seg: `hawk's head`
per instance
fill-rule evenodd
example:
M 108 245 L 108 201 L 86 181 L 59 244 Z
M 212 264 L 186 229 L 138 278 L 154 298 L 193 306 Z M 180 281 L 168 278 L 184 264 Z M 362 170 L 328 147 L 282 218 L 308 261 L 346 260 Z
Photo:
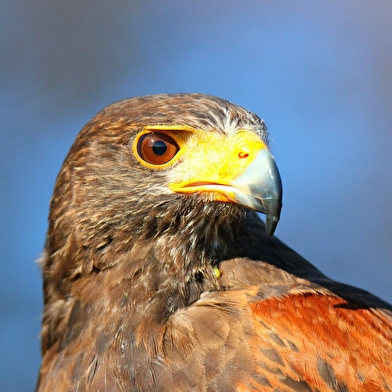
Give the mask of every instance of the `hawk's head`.
M 51 204 L 50 223 L 44 262 L 44 271 L 46 278 L 66 296 L 72 282 L 94 270 L 99 271 L 109 268 L 125 259 L 135 264 L 139 254 L 146 251 L 148 242 L 154 241 L 157 245 L 151 252 L 170 270 L 165 263 L 182 259 L 178 268 L 195 270 L 195 260 L 219 259 L 253 210 L 266 213 L 266 230 L 271 236 L 279 219 L 281 204 L 281 183 L 277 167 L 268 149 L 267 131 L 264 122 L 255 115 L 240 107 L 219 98 L 198 94 L 150 95 L 149 96 L 124 100 L 109 106 L 94 117 L 82 130 L 75 141 L 59 174 Z

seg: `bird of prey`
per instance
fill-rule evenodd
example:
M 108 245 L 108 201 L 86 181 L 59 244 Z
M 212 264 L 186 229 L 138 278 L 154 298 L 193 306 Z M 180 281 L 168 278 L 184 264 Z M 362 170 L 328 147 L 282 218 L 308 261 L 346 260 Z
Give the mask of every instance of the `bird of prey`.
M 280 175 L 269 149 L 268 135 L 264 122 L 256 115 L 223 99 L 200 94 L 172 94 L 131 98 L 112 104 L 99 113 L 83 128 L 73 144 L 58 176 L 51 202 L 47 239 L 41 262 L 44 284 L 44 309 L 41 339 L 43 358 L 36 391 L 281 391 L 392 391 L 392 307 L 368 292 L 333 281 L 273 235 L 281 211 L 282 189 Z M 259 216 L 258 212 L 266 214 L 266 224 Z

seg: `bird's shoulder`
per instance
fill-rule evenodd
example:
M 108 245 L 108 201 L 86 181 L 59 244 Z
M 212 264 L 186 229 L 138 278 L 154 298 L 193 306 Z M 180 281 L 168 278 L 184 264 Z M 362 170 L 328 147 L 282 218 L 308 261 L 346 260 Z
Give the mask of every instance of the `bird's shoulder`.
M 240 390 L 317 390 L 348 390 L 347 386 L 356 386 L 357 390 L 387 390 L 392 379 L 392 370 L 389 358 L 392 351 L 392 314 L 390 305 L 362 290 L 327 279 L 319 278 L 319 282 L 312 282 L 264 262 L 240 258 L 226 261 L 220 265 L 222 291 L 206 293 L 198 302 L 174 315 L 169 322 L 168 334 L 171 347 L 176 347 L 176 353 L 186 342 L 198 348 L 190 353 L 204 353 L 202 362 L 210 371 L 208 382 L 214 381 L 219 386 L 229 381 Z M 193 370 L 197 370 L 192 356 Z M 210 375 L 216 372 L 216 380 Z M 375 342 L 379 342 L 375 352 Z

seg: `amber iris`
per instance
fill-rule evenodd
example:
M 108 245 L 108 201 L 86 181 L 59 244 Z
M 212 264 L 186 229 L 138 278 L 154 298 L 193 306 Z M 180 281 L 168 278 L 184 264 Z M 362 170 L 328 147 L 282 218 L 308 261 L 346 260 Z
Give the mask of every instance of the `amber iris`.
M 137 149 L 140 158 L 148 163 L 156 165 L 162 165 L 167 163 L 176 155 L 179 150 L 179 146 L 178 145 L 173 138 L 166 134 L 161 132 L 151 132 L 141 136 L 138 142 Z

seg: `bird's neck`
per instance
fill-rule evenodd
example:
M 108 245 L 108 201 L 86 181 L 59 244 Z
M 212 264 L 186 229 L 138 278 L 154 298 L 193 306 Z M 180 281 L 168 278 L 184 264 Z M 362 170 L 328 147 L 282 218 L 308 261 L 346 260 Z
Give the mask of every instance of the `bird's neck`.
M 213 268 L 230 255 L 235 257 L 230 246 L 243 231 L 249 216 L 236 208 L 222 203 L 200 212 L 194 208 L 179 214 L 172 213 L 169 221 L 167 216 L 161 216 L 156 211 L 137 225 L 132 224 L 132 230 L 119 230 L 109 239 L 102 236 L 89 246 L 76 246 L 71 233 L 64 245 L 51 252 L 51 240 L 48 241 L 46 259 L 43 263 L 45 280 L 45 322 L 49 327 L 42 337 L 43 350 L 62 339 L 67 329 L 76 330 L 71 324 L 61 327 L 69 315 L 69 319 L 76 323 L 80 320 L 93 319 L 98 323 L 103 314 L 112 313 L 111 320 L 125 331 L 140 331 L 140 340 L 163 333 L 165 322 L 173 313 L 188 306 L 199 299 L 203 292 L 221 289 Z M 115 335 L 118 331 L 114 325 L 102 326 Z

